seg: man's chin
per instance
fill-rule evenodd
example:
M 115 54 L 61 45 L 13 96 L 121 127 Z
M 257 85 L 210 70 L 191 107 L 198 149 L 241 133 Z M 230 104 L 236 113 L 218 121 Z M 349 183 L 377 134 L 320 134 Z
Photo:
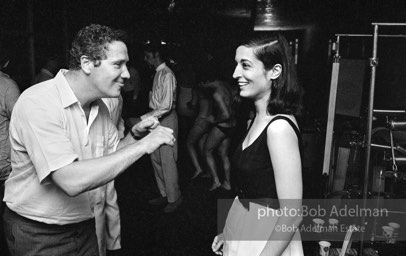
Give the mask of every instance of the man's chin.
M 110 93 L 110 94 L 105 96 L 104 98 L 118 98 L 120 96 L 120 92 L 116 93 Z

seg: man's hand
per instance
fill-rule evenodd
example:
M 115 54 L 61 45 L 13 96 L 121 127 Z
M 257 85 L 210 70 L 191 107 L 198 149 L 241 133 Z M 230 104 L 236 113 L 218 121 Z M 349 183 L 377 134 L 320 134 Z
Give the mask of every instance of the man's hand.
M 141 137 L 145 135 L 146 133 L 147 132 L 152 130 L 158 127 L 159 123 L 158 119 L 154 117 L 150 116 L 150 117 L 140 121 L 134 125 L 131 129 L 134 134 Z
M 138 142 L 145 143 L 147 153 L 150 154 L 153 152 L 162 145 L 165 144 L 172 146 L 173 146 L 176 140 L 175 139 L 173 135 L 173 130 L 169 128 L 161 126 L 158 126 L 153 129 L 152 129 L 150 133 L 141 140 Z

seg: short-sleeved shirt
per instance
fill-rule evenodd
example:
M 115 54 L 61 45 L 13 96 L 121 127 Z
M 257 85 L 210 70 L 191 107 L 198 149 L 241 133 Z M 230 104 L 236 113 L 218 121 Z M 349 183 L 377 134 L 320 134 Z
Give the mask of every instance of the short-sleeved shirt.
M 5 185 L 5 195 L 4 200 L 9 208 L 24 217 L 49 224 L 67 224 L 80 222 L 94 217 L 92 193 L 86 192 L 74 197 L 67 196 L 50 178 L 51 173 L 78 160 L 84 160 L 102 156 L 114 151 L 118 143 L 117 129 L 111 121 L 108 109 L 101 99 L 97 100 L 91 104 L 91 109 L 88 121 L 79 101 L 70 87 L 64 75 L 67 71 L 62 69 L 55 78 L 33 86 L 28 89 L 21 95 L 14 108 L 10 124 L 10 132 L 12 171 Z
M 125 128 L 124 121 L 121 114 L 122 114 L 123 104 L 123 99 L 121 95 L 117 98 L 102 98 L 103 101 L 109 110 L 110 116 L 111 119 L 116 126 L 117 127 L 119 139 L 120 139 L 124 138 L 124 134 Z
M 11 170 L 10 150 L 9 133 L 9 124 L 12 112 L 14 105 L 18 98 L 20 94 L 19 89 L 17 85 L 8 75 L 3 73 L 0 70 L 0 146 L 0 180 L 6 180 Z

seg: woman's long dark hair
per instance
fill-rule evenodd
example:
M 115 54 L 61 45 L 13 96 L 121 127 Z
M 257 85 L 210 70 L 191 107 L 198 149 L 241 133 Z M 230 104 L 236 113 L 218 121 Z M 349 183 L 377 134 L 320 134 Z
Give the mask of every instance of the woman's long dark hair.
M 265 70 L 271 70 L 276 64 L 280 64 L 282 67 L 282 72 L 277 79 L 272 80 L 272 84 L 271 93 L 267 109 L 271 115 L 280 114 L 288 114 L 299 115 L 302 107 L 301 101 L 303 90 L 297 80 L 296 70 L 293 57 L 291 53 L 291 50 L 286 39 L 279 33 L 271 35 L 259 35 L 254 37 L 243 44 L 245 46 L 249 48 L 253 48 L 254 56 L 263 63 Z

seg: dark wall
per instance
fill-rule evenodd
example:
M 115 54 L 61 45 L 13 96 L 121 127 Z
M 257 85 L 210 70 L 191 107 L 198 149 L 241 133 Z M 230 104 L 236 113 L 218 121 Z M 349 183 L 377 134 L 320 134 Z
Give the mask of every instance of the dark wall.
M 58 0 L 33 1 L 35 52 L 37 65 L 47 55 L 56 55 L 66 60 L 66 51 L 74 35 L 80 27 L 90 23 L 100 23 L 127 30 L 132 40 L 131 47 L 138 48 L 141 43 L 154 36 L 175 44 L 188 48 L 188 52 L 197 53 L 189 56 L 198 66 L 200 53 L 209 45 L 214 46 L 225 58 L 230 58 L 230 63 L 234 62 L 233 58 L 236 42 L 253 28 L 253 21 L 244 15 L 231 17 L 220 14 L 230 7 L 240 7 L 243 11 L 253 6 L 254 0 L 208 0 L 202 1 L 176 0 L 175 8 L 170 12 L 167 7 L 170 1 L 158 0 L 118 0 L 114 1 L 100 0 Z M 305 20 L 314 24 L 314 32 L 307 42 L 308 46 L 306 52 L 302 51 L 299 65 L 301 78 L 306 90 L 306 101 L 311 102 L 319 102 L 323 106 L 327 105 L 331 69 L 327 57 L 328 41 L 335 38 L 334 33 L 372 33 L 371 22 L 406 22 L 406 3 L 402 0 L 304 0 L 300 1 L 286 0 L 280 2 L 289 17 L 300 15 Z M 0 4 L 0 41 L 10 48 L 11 64 L 7 71 L 16 79 L 22 89 L 29 86 L 27 18 L 27 1 L 17 0 L 2 0 Z M 381 56 L 380 68 L 385 79 L 396 76 L 400 81 L 393 84 L 402 84 L 402 59 L 397 60 L 394 69 L 384 67 L 386 61 L 384 56 Z M 326 107 L 309 106 L 311 112 L 324 115 Z M 383 99 L 403 95 L 382 90 Z M 393 92 L 401 90 L 401 86 L 392 85 Z M 382 50 L 382 54 L 393 54 Z M 388 57 L 387 62 L 396 59 Z M 138 51 L 134 56 L 141 56 Z M 399 56 L 394 49 L 395 56 Z M 136 48 L 131 50 L 137 52 Z

